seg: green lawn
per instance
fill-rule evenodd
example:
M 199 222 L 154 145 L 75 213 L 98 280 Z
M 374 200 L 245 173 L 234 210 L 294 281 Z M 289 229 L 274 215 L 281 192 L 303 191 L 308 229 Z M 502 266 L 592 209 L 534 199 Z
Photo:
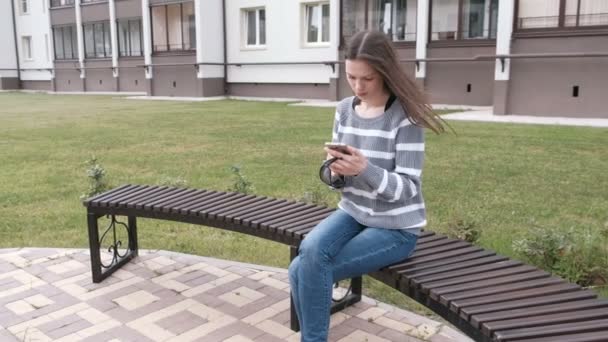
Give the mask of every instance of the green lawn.
M 324 154 L 323 143 L 330 139 L 334 110 L 330 108 L 295 107 L 280 103 L 236 101 L 185 102 L 139 101 L 107 96 L 75 96 L 11 93 L 0 94 L 0 247 L 42 246 L 47 247 L 87 247 L 85 210 L 78 199 L 87 187 L 84 161 L 94 154 L 108 172 L 109 181 L 114 185 L 126 183 L 155 184 L 168 177 L 184 178 L 190 187 L 225 190 L 234 183 L 230 165 L 241 165 L 243 174 L 253 183 L 257 195 L 298 199 L 308 192 L 321 193 L 335 205 L 337 197 L 319 183 L 317 171 Z M 532 227 L 588 229 L 595 232 L 608 228 L 608 129 L 531 125 L 451 122 L 457 134 L 436 135 L 428 133 L 423 188 L 429 216 L 429 228 L 443 233 L 456 224 L 472 226 L 483 232 L 479 244 L 503 254 L 512 255 L 511 241 L 523 236 Z M 140 220 L 140 248 L 169 250 L 287 268 L 289 251 L 285 246 L 239 234 L 169 222 Z M 374 283 L 369 291 L 370 296 L 404 306 L 413 305 L 403 297 Z

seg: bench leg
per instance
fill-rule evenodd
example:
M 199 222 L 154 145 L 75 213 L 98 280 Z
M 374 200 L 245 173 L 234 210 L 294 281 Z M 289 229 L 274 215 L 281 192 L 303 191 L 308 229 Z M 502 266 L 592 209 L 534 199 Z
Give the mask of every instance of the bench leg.
M 332 301 L 331 312 L 332 314 L 336 312 L 340 311 L 360 301 L 362 297 L 362 277 L 356 277 L 351 279 L 351 287 L 349 293 L 344 297 L 337 301 Z M 300 331 L 300 328 L 292 297 L 290 292 L 290 329 L 296 332 Z M 294 259 L 298 254 L 298 247 L 294 246 L 290 246 L 290 261 Z
M 112 220 L 100 238 L 99 233 L 98 220 L 101 215 L 89 212 L 87 216 L 88 222 L 88 226 L 91 266 L 92 279 L 94 283 L 99 283 L 109 276 L 118 269 L 135 257 L 138 253 L 136 217 L 128 217 L 128 224 L 118 221 L 114 215 L 107 215 Z M 108 234 L 111 234 L 108 251 L 112 253 L 112 260 L 106 265 L 101 259 L 100 251 L 102 245 Z M 119 250 L 123 243 L 117 237 L 117 229 L 126 228 L 129 243 L 122 254 Z

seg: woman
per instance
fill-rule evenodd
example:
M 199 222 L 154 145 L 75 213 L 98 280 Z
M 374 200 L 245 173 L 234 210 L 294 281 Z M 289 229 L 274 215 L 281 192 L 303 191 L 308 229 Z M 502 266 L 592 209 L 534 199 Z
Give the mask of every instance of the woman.
M 420 231 L 426 224 L 426 214 L 421 188 L 421 173 L 424 156 L 424 127 L 437 133 L 444 132 L 442 121 L 432 111 L 424 95 L 400 68 L 396 54 L 388 38 L 382 32 L 364 31 L 353 36 L 345 55 L 345 68 L 349 84 L 355 95 L 341 101 L 337 107 L 331 142 L 347 144 L 346 150 L 325 148 L 329 158 L 337 158 L 329 167 L 333 174 L 342 177 L 341 192 L 342 196 L 336 211 L 312 230 L 300 246 L 298 255 L 290 264 L 289 273 L 292 296 L 301 328 L 301 341 L 327 341 L 331 304 L 332 284 L 337 281 L 366 274 L 407 258 L 414 249 Z

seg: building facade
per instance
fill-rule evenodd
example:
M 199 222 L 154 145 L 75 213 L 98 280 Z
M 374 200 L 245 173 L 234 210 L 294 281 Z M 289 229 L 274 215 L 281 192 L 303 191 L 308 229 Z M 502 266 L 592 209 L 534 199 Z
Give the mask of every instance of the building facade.
M 0 40 L 9 52 L 0 58 L 0 87 L 62 91 L 94 92 L 101 91 L 136 92 L 157 96 L 214 96 L 221 95 L 327 99 L 334 100 L 351 95 L 341 61 L 344 44 L 357 31 L 367 29 L 383 30 L 394 42 L 404 70 L 428 92 L 433 103 L 492 106 L 496 115 L 505 114 L 608 118 L 606 94 L 608 87 L 608 1 L 604 0 L 194 0 L 12 0 L 1 4 Z

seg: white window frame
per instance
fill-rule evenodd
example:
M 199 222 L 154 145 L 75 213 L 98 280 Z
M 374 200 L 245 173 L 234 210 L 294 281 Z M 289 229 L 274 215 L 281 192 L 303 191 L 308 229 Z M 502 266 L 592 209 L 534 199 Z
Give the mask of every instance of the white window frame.
M 32 36 L 22 36 L 22 46 L 23 56 L 24 60 L 28 61 L 32 61 L 33 59 L 33 55 Z
M 302 26 L 301 24 L 302 32 L 302 40 L 303 46 L 308 47 L 325 47 L 330 46 L 331 40 L 331 6 L 329 1 L 317 1 L 315 2 L 303 2 L 301 7 L 302 11 Z M 309 29 L 308 24 L 308 9 L 313 7 L 319 7 L 320 14 L 317 23 L 319 30 L 316 42 L 308 42 L 308 33 Z M 329 6 L 328 35 L 328 40 L 323 42 L 323 6 L 325 5 Z
M 19 4 L 20 14 L 23 15 L 28 15 L 30 12 L 30 5 L 29 0 L 19 0 Z
M 242 28 L 241 32 L 242 40 L 242 49 L 265 49 L 266 47 L 268 37 L 267 36 L 268 31 L 264 27 L 265 37 L 265 43 L 263 44 L 260 43 L 261 32 L 260 29 L 260 11 L 264 10 L 265 14 L 265 18 L 264 25 L 266 25 L 268 15 L 265 7 L 258 7 L 254 8 L 242 8 L 242 18 L 241 22 Z M 255 44 L 248 44 L 249 28 L 249 13 L 255 12 L 255 40 L 256 40 Z

